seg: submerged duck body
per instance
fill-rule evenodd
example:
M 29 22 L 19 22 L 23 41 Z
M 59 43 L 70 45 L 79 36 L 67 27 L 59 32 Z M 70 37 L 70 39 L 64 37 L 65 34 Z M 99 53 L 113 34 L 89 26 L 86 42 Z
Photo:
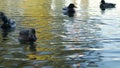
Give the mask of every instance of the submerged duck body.
M 75 6 L 75 5 L 71 3 L 71 4 L 68 5 L 70 6 L 63 8 L 63 11 L 64 15 L 68 15 L 69 17 L 73 17 L 75 13 L 75 8 L 74 10 Z
M 24 30 L 20 31 L 19 36 L 19 41 L 22 43 L 35 42 L 37 40 L 36 35 L 35 29 L 31 28 L 32 29 Z
M 103 10 L 107 8 L 115 8 L 116 4 L 110 3 L 106 3 L 105 0 L 101 0 L 100 8 Z
M 63 14 L 66 15 L 67 15 L 68 11 L 68 8 L 66 7 L 64 8 L 63 9 Z

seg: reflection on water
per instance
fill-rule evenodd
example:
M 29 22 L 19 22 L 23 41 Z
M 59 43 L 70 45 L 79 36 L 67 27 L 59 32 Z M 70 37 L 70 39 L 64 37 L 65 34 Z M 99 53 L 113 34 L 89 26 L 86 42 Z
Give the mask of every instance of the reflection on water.
M 1 54 L 0 61 L 0 67 L 11 68 L 64 68 L 108 68 L 106 67 L 113 68 L 119 68 L 120 56 L 119 52 L 120 52 L 119 43 L 120 39 L 119 16 L 119 6 L 118 6 L 114 9 L 106 9 L 103 14 L 99 7 L 100 1 L 102 0 L 33 0 L 0 0 L 0 11 L 2 11 L 6 13 L 9 18 L 12 18 L 16 20 L 17 26 L 15 30 L 14 31 L 10 31 L 8 32 L 0 30 L 0 56 Z M 32 50 L 32 46 L 31 48 L 30 45 L 26 44 L 20 44 L 18 41 L 18 35 L 20 30 L 24 29 L 28 29 L 29 28 L 35 28 L 37 33 L 37 36 L 38 40 L 36 41 L 34 45 L 36 48 Z M 69 18 L 68 16 L 64 16 L 62 13 L 62 8 L 69 5 L 71 2 L 75 4 L 77 6 L 76 11 L 76 16 L 73 18 Z M 117 4 L 120 2 L 117 0 L 113 2 Z M 114 1 L 106 0 L 108 2 L 112 2 Z

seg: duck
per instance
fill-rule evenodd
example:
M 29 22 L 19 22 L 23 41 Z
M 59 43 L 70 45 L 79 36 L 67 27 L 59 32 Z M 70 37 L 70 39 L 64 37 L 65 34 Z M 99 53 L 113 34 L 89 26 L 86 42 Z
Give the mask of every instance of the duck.
M 16 24 L 14 20 L 10 19 L 6 20 L 8 21 L 3 21 L 3 24 L 1 26 L 2 29 L 11 29 L 16 27 Z
M 103 10 L 105 10 L 107 8 L 115 8 L 116 4 L 112 3 L 106 3 L 105 0 L 101 0 L 100 8 Z
M 1 26 L 2 29 L 8 29 L 15 28 L 16 27 L 16 23 L 15 20 L 11 19 L 7 19 L 9 18 L 2 12 L 0 12 L 0 16 L 1 20 L 3 23 Z
M 74 17 L 75 11 L 74 7 L 75 8 L 77 7 L 72 3 L 70 3 L 68 7 L 63 8 L 63 13 L 64 15 L 68 15 L 70 17 Z
M 19 38 L 18 38 L 21 44 L 22 43 L 33 43 L 37 40 L 36 33 L 36 32 L 34 28 L 30 28 L 30 29 L 21 30 L 19 33 Z

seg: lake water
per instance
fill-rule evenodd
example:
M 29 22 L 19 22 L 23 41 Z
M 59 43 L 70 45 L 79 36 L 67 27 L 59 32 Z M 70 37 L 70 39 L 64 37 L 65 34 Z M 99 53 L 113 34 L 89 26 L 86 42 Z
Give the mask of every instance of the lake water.
M 106 9 L 105 11 L 101 11 L 99 7 L 100 3 L 100 0 L 0 0 L 0 11 L 5 12 L 5 13 L 8 17 L 13 19 L 16 21 L 17 25 L 15 30 L 14 31 L 10 31 L 6 33 L 4 31 L 0 30 L 0 68 L 120 68 L 120 7 L 119 5 L 120 1 L 118 0 L 106 0 L 106 2 L 116 3 L 116 8 L 110 9 Z M 36 51 L 30 50 L 28 44 L 20 44 L 18 40 L 19 31 L 24 29 L 28 29 L 30 28 L 35 28 L 36 30 L 37 40 L 34 45 L 36 46 Z M 77 8 L 75 8 L 76 12 L 75 17 L 71 18 L 62 14 L 62 8 L 69 5 L 69 3 L 73 3 L 75 4 Z

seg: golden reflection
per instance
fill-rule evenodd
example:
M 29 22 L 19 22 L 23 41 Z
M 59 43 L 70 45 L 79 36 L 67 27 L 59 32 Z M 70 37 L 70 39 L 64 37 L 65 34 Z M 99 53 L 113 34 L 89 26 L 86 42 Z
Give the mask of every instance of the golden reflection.
M 40 42 L 51 39 L 53 37 L 50 31 L 52 30 L 52 26 L 50 26 L 51 21 L 52 17 L 50 14 L 50 4 L 51 0 L 33 0 L 35 1 L 31 0 L 26 0 L 28 1 L 24 1 L 21 6 L 23 7 L 25 19 L 24 20 L 22 23 L 23 26 L 30 28 L 36 28 L 37 34 L 38 39 L 37 42 Z
M 28 57 L 29 59 L 36 59 L 36 60 L 54 60 L 55 58 L 53 58 L 56 55 L 52 54 L 56 50 L 55 48 L 42 47 L 42 46 L 35 49 L 37 50 L 37 52 L 32 52 L 30 54 L 28 54 Z M 45 52 L 47 53 L 48 52 L 48 54 L 46 54 L 44 53 Z M 39 51 L 39 53 L 37 53 Z M 27 48 L 28 49 L 28 48 Z M 43 54 L 42 54 L 43 53 Z
M 22 23 L 21 23 L 24 27 L 29 28 L 35 28 L 37 33 L 37 39 L 38 37 L 37 42 L 36 52 L 30 52 L 32 53 L 28 54 L 28 58 L 30 59 L 43 60 L 50 60 L 54 59 L 51 57 L 54 55 L 48 54 L 43 55 L 35 53 L 38 52 L 52 52 L 56 49 L 54 48 L 50 48 L 51 46 L 50 47 L 50 42 L 46 42 L 48 41 L 52 41 L 50 40 L 53 39 L 54 35 L 53 37 L 52 31 L 51 33 L 53 27 L 51 25 L 53 17 L 52 16 L 50 13 L 51 12 L 51 0 L 24 0 L 22 4 L 21 3 L 21 7 L 23 7 L 24 15 L 23 13 L 24 18 Z M 43 44 L 47 47 L 45 47 L 40 45 Z M 53 7 L 55 5 L 53 4 L 52 4 Z
M 34 60 L 32 59 L 37 60 L 53 60 L 54 62 L 55 59 L 51 57 L 54 55 L 39 55 L 32 53 L 34 54 L 30 54 L 28 55 L 30 60 Z

